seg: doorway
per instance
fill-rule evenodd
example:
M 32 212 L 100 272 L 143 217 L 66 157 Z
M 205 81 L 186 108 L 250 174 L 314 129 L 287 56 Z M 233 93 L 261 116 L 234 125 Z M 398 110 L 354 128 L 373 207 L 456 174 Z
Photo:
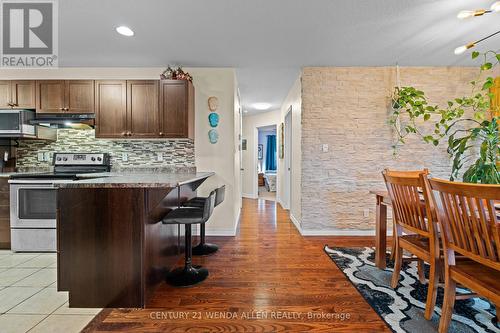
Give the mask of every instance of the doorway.
M 277 152 L 277 126 L 275 125 L 257 127 L 257 178 L 258 198 L 263 200 L 276 201 L 277 179 L 277 165 L 278 161 Z
M 282 203 L 285 209 L 290 209 L 291 201 L 291 193 L 292 173 L 291 174 L 292 163 L 292 106 L 290 106 L 285 116 L 284 123 L 284 179 L 282 199 Z

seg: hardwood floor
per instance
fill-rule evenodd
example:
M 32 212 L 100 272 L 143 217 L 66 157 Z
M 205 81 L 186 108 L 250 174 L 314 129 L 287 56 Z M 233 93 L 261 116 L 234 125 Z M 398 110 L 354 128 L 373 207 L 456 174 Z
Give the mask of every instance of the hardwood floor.
M 239 229 L 237 237 L 209 237 L 209 241 L 216 243 L 220 246 L 219 252 L 212 256 L 194 259 L 194 263 L 207 267 L 210 272 L 208 279 L 199 285 L 188 288 L 174 288 L 162 283 L 153 296 L 148 309 L 105 309 L 83 332 L 342 332 L 391 332 L 384 323 L 323 251 L 324 244 L 335 246 L 373 246 L 375 240 L 370 237 L 302 237 L 290 221 L 287 212 L 274 202 L 269 201 L 244 199 Z

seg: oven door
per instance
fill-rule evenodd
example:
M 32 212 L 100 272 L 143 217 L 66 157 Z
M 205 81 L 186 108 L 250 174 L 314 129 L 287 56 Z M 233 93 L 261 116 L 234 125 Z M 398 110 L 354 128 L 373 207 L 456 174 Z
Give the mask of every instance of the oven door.
M 10 193 L 11 199 L 11 228 L 35 228 L 39 229 L 50 228 L 56 228 L 57 198 L 57 189 L 51 184 L 12 184 Z

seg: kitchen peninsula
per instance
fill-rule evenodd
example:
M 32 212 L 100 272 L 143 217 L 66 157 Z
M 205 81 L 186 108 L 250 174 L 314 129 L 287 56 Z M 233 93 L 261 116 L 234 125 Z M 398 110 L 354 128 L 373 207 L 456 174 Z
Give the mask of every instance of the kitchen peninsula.
M 103 176 L 99 174 L 81 175 L 82 179 L 67 183 L 55 184 L 58 188 L 57 242 L 58 246 L 58 291 L 69 291 L 69 307 L 111 307 L 142 308 L 146 307 L 155 288 L 164 279 L 165 275 L 176 263 L 183 251 L 183 231 L 176 225 L 165 225 L 160 221 L 170 211 L 196 195 L 196 190 L 206 179 L 215 174 L 209 171 L 200 173 L 109 173 Z

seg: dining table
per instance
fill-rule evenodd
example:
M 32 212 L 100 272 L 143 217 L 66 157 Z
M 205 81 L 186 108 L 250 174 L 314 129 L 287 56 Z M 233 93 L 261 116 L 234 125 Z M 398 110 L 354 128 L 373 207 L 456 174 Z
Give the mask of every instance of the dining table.
M 370 190 L 370 194 L 375 195 L 376 201 L 376 221 L 375 244 L 375 264 L 378 268 L 382 269 L 386 268 L 387 235 L 387 207 L 392 205 L 390 197 L 388 191 L 384 190 Z

